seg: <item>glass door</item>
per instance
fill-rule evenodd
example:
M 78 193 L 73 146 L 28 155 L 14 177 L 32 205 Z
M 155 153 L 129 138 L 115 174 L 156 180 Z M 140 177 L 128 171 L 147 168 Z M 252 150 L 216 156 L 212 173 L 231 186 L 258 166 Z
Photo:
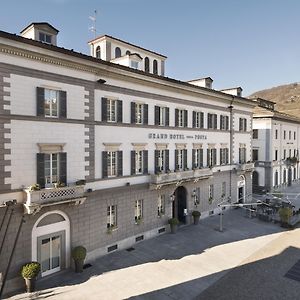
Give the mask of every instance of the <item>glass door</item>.
M 41 237 L 39 245 L 40 255 L 41 271 L 42 277 L 56 272 L 60 270 L 61 270 L 61 235 L 53 235 L 53 236 L 42 238 Z

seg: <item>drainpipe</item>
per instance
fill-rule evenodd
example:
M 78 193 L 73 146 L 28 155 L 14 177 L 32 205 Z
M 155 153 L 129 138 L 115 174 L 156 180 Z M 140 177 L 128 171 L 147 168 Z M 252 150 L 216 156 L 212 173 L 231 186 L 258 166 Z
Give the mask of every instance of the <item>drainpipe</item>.
M 233 125 L 233 105 L 234 97 L 232 94 L 232 99 L 229 107 L 228 107 L 230 114 L 230 143 L 229 147 L 230 161 L 230 172 L 229 177 L 230 175 L 230 182 L 229 195 L 230 203 L 232 199 L 232 175 L 233 157 L 233 134 L 234 130 Z

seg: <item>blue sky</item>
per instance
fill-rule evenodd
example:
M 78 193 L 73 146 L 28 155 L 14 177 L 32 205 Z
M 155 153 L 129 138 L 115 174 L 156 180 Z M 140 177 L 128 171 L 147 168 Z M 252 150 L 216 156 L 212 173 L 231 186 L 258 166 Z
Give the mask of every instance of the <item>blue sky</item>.
M 16 33 L 33 21 L 47 21 L 60 30 L 58 42 L 60 46 L 84 53 L 89 53 L 87 43 L 94 35 L 88 30 L 91 23 L 88 17 L 96 8 L 98 12 L 97 23 L 97 31 L 99 35 L 108 34 L 168 56 L 166 67 L 166 75 L 175 79 L 186 80 L 207 76 L 211 76 L 214 80 L 214 88 L 219 89 L 237 86 L 243 86 L 245 97 L 255 91 L 291 82 L 299 82 L 300 72 L 300 20 L 299 16 L 300 6 L 300 1 L 296 0 L 181 0 L 45 0 L 28 0 L 24 1 L 16 0 L 2 0 L 0 12 L 0 30 Z

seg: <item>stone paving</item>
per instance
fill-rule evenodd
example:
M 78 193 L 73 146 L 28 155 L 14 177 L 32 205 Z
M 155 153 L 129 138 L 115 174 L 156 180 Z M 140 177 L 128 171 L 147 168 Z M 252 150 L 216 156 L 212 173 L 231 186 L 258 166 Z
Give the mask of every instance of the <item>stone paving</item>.
M 248 276 L 245 272 L 245 266 L 255 265 L 257 260 L 272 261 L 273 256 L 280 257 L 278 250 L 272 250 L 267 247 L 273 243 L 281 245 L 279 241 L 287 236 L 298 235 L 296 244 L 291 237 L 279 248 L 285 253 L 298 250 L 300 241 L 299 230 L 287 231 L 275 224 L 262 222 L 255 218 L 249 219 L 246 212 L 242 208 L 225 211 L 224 218 L 224 232 L 218 232 L 219 216 L 212 216 L 200 221 L 199 225 L 181 227 L 175 235 L 167 234 L 134 245 L 135 250 L 129 252 L 124 250 L 107 255 L 95 261 L 91 267 L 87 269 L 81 274 L 76 274 L 71 271 L 64 271 L 57 275 L 40 280 L 37 286 L 39 291 L 32 294 L 20 294 L 11 298 L 15 300 L 36 299 L 102 299 L 106 300 L 129 299 L 194 299 L 206 293 L 213 296 L 214 289 L 220 293 L 230 290 L 236 291 L 242 288 L 237 282 L 242 282 L 247 285 Z M 287 263 L 281 267 L 284 274 L 296 261 L 296 255 L 289 256 L 285 255 Z M 272 275 L 272 267 L 277 269 L 277 265 L 270 264 L 268 272 Z M 244 299 L 235 294 L 230 298 L 223 299 Z M 215 296 L 203 297 L 198 299 L 215 299 Z M 256 290 L 257 286 L 250 281 L 252 288 Z M 252 274 L 259 280 L 260 274 Z M 233 282 L 230 274 L 236 274 Z M 296 281 L 294 288 L 300 284 Z M 219 286 L 223 281 L 227 280 L 223 285 Z M 281 276 L 279 280 L 285 280 Z

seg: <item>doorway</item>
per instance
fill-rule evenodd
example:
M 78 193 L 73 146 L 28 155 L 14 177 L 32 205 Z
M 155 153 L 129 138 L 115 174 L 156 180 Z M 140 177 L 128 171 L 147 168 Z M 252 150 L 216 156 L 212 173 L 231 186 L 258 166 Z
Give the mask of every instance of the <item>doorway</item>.
M 187 193 L 186 189 L 182 186 L 179 186 L 174 192 L 175 198 L 173 202 L 173 218 L 178 218 L 179 222 L 182 224 L 186 224 L 186 220 L 187 200 Z
M 244 201 L 244 187 L 239 187 L 238 190 L 238 203 L 243 203 Z

